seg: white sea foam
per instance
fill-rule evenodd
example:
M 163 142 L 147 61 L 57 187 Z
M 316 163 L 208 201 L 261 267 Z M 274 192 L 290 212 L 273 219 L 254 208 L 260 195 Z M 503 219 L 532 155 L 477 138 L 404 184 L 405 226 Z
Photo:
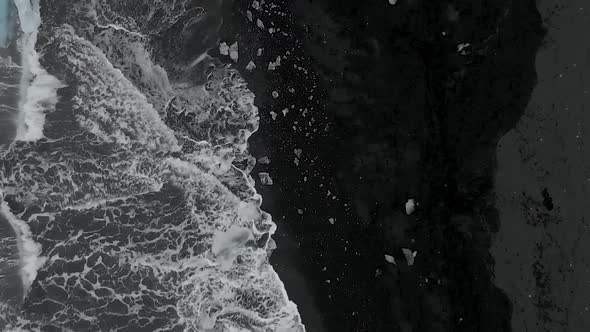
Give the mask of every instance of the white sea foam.
M 35 49 L 38 34 L 38 30 L 41 25 L 41 19 L 39 9 L 39 0 L 13 0 L 16 6 L 18 11 L 20 26 L 22 33 L 19 41 L 22 61 L 22 73 L 20 91 L 19 114 L 17 125 L 17 140 L 28 141 L 34 141 L 43 137 L 43 130 L 45 119 L 45 113 L 54 110 L 58 99 L 56 91 L 64 85 L 56 78 L 43 69 L 39 61 L 39 55 Z
M 71 121 L 76 123 L 75 136 L 69 133 L 60 139 L 39 141 L 34 144 L 19 142 L 0 149 L 0 187 L 25 206 L 32 207 L 26 222 L 32 225 L 47 257 L 44 276 L 35 286 L 45 290 L 43 298 L 31 298 L 26 302 L 34 306 L 46 300 L 54 301 L 57 305 L 38 315 L 29 315 L 23 310 L 25 329 L 32 330 L 48 324 L 64 329 L 81 330 L 77 324 L 85 323 L 83 330 L 98 331 L 108 323 L 109 329 L 210 331 L 215 332 L 240 331 L 305 331 L 295 304 L 288 299 L 284 286 L 267 260 L 273 243 L 269 238 L 277 229 L 271 217 L 260 209 L 261 198 L 254 189 L 250 172 L 255 161 L 247 153 L 247 139 L 258 127 L 258 111 L 254 104 L 254 96 L 236 70 L 221 66 L 215 68 L 204 85 L 188 80 L 194 69 L 187 61 L 182 79 L 168 77 L 167 69 L 179 70 L 173 63 L 154 61 L 150 38 L 194 16 L 187 14 L 188 2 L 178 1 L 168 7 L 162 2 L 135 2 L 131 7 L 120 1 L 96 0 L 88 2 L 74 1 L 52 18 L 51 37 L 44 40 L 71 91 Z M 108 311 L 132 317 L 122 322 L 109 320 Z M 47 10 L 57 9 L 65 0 L 47 0 Z M 157 50 L 161 58 L 171 59 L 175 44 L 170 50 Z M 61 289 L 68 294 L 67 300 L 55 295 L 54 289 Z
M 11 211 L 7 203 L 2 200 L 0 204 L 0 212 L 9 223 L 15 233 L 19 255 L 20 263 L 20 271 L 25 297 L 37 275 L 37 271 L 42 267 L 45 262 L 45 258 L 41 256 L 41 245 L 34 240 L 30 229 L 26 222 L 17 218 Z M 3 198 L 3 194 L 0 191 L 0 198 Z

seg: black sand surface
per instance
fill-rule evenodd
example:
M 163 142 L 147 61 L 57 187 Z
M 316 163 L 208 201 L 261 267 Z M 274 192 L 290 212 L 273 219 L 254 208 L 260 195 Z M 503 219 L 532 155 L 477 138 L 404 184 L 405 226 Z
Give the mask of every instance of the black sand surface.
M 535 56 L 546 33 L 534 1 L 399 1 L 394 7 L 386 1 L 306 1 L 275 1 L 271 4 L 236 1 L 233 19 L 225 22 L 227 45 L 237 40 L 240 46 L 238 65 L 256 96 L 261 112 L 261 129 L 250 141 L 255 157 L 269 156 L 271 164 L 259 164 L 254 172 L 268 172 L 273 180 L 273 186 L 258 186 L 268 210 L 280 228 L 275 237 L 278 247 L 271 258 L 292 299 L 298 304 L 308 331 L 511 331 L 511 299 L 493 282 L 494 260 L 489 251 L 501 223 L 493 192 L 497 142 L 518 121 L 524 111 L 536 83 Z M 407 216 L 403 205 L 410 197 L 419 202 L 416 212 Z M 408 266 L 401 248 L 417 251 L 415 264 Z M 276 56 L 282 56 L 281 65 L 269 71 L 268 62 L 276 63 Z M 251 59 L 257 67 L 252 71 L 245 69 Z M 395 257 L 396 265 L 385 260 L 385 254 Z

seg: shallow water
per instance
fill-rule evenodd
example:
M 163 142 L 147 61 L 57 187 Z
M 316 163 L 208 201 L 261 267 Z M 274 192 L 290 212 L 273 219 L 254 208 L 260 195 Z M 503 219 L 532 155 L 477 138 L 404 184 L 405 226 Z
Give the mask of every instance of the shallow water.
M 0 48 L 4 48 L 8 47 L 13 40 L 15 33 L 16 12 L 14 6 L 13 0 L 0 0 Z

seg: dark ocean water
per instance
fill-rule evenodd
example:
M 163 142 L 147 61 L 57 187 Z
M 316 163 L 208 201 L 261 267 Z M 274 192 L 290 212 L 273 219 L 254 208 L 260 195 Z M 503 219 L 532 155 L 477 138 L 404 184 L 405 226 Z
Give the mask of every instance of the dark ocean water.
M 4 303 L 0 318 L 4 330 L 59 331 L 305 331 L 295 305 L 289 299 L 281 282 L 267 260 L 275 244 L 269 237 L 277 229 L 268 214 L 260 210 L 261 197 L 255 192 L 250 171 L 255 162 L 247 151 L 247 139 L 258 127 L 258 113 L 253 96 L 237 71 L 201 53 L 213 42 L 219 23 L 217 3 L 186 1 L 44 1 L 39 9 L 37 1 L 16 0 L 20 16 L 21 79 L 16 141 L 0 146 L 0 192 L 4 222 L 0 231 L 6 235 L 5 269 L 13 269 L 5 284 L 22 284 L 13 292 L 6 288 L 1 293 L 16 301 Z M 17 274 L 8 260 L 16 261 Z

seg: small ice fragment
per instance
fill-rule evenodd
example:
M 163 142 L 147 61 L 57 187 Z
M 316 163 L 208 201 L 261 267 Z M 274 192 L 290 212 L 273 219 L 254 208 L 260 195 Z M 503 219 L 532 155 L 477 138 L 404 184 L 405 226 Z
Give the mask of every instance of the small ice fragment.
M 255 10 L 260 10 L 260 3 L 257 1 L 253 1 L 252 6 Z
M 390 255 L 386 254 L 384 256 L 386 261 L 392 264 L 397 265 L 394 257 Z
M 281 56 L 277 56 L 276 60 L 273 62 L 269 62 L 268 66 L 268 70 L 274 70 L 278 67 L 280 66 L 281 62 Z
M 408 199 L 408 200 L 405 204 L 405 208 L 407 215 L 408 215 L 412 214 L 415 210 L 415 200 L 413 199 Z
M 256 69 L 256 66 L 253 61 L 251 61 L 247 64 L 246 68 L 248 71 L 252 71 L 252 70 Z
M 330 224 L 334 225 L 335 223 L 335 218 L 329 218 L 329 220 L 328 220 Z
M 273 91 L 272 94 L 273 98 L 276 98 L 274 99 L 278 98 L 279 95 L 277 91 Z
M 294 149 L 294 152 L 297 157 L 297 158 L 301 158 L 302 153 L 302 149 Z
M 271 111 L 270 114 L 272 118 L 272 120 L 276 120 L 277 115 L 278 114 L 273 111 Z
M 249 21 L 252 22 L 253 18 L 252 12 L 249 10 L 247 10 L 246 13 L 246 15 Z
M 273 181 L 268 172 L 261 172 L 259 173 L 258 173 L 261 183 L 268 186 L 273 185 Z
M 299 166 L 299 159 L 297 158 L 294 159 L 294 164 L 297 166 Z
M 397 2 L 397 0 L 389 0 L 389 4 L 391 5 L 395 5 Z
M 457 46 L 457 52 L 461 52 L 464 49 L 470 46 L 470 43 L 462 43 Z
M 402 251 L 406 259 L 407 263 L 408 266 L 412 266 L 414 263 L 415 258 L 417 254 L 417 251 L 412 252 L 411 250 L 406 248 L 402 248 Z
M 303 210 L 301 209 L 299 209 L 297 210 L 298 214 L 303 215 Z
M 229 55 L 231 59 L 235 62 L 237 62 L 238 58 L 238 44 L 239 43 L 235 42 L 229 47 Z
M 262 56 L 263 52 L 263 48 L 258 48 L 257 51 L 257 56 Z
M 286 116 L 288 114 L 289 110 L 286 108 L 282 110 L 283 117 L 284 116 Z
M 264 156 L 258 159 L 258 163 L 263 164 L 270 164 L 271 162 L 270 158 L 266 156 Z
M 260 29 L 264 29 L 264 23 L 259 19 L 257 19 L 257 25 Z
M 219 46 L 219 51 L 221 55 L 229 55 L 229 47 L 226 42 L 222 42 Z

